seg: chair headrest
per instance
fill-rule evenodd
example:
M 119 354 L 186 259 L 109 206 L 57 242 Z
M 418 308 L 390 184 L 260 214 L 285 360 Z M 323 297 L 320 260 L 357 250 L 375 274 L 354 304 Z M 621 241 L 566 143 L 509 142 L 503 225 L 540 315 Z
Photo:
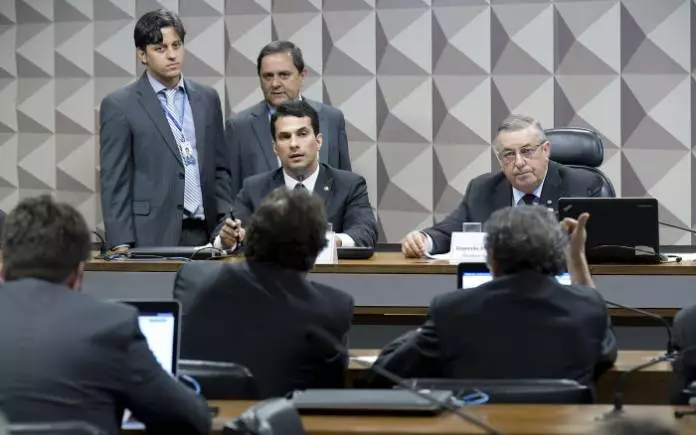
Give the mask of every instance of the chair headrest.
M 579 165 L 593 167 L 598 167 L 602 164 L 604 155 L 604 149 L 601 137 L 595 132 L 589 129 L 574 127 L 565 127 L 545 130 L 545 133 L 550 144 L 550 159 L 560 164 Z

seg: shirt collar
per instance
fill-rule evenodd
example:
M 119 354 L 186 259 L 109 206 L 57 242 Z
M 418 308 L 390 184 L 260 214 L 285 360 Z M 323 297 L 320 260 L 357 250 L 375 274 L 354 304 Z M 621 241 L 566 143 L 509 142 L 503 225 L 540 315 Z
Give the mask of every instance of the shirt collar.
M 317 165 L 317 167 L 315 171 L 301 182 L 309 192 L 313 192 L 316 182 L 318 178 L 319 170 L 321 165 Z M 285 185 L 288 189 L 294 189 L 295 186 L 300 183 L 299 181 L 293 178 L 283 169 L 283 174 Z
M 522 192 L 514 187 L 512 187 L 513 195 L 513 206 L 518 205 L 526 193 Z M 538 202 L 541 196 L 542 191 L 546 176 L 546 174 L 539 186 L 531 193 L 536 196 Z M 548 175 L 548 169 L 547 172 Z
M 148 71 L 146 71 L 146 75 L 151 86 L 156 94 L 160 93 L 163 90 L 168 88 L 164 85 L 157 79 Z M 177 83 L 176 88 L 181 89 L 185 92 L 183 72 L 180 77 L 180 81 Z

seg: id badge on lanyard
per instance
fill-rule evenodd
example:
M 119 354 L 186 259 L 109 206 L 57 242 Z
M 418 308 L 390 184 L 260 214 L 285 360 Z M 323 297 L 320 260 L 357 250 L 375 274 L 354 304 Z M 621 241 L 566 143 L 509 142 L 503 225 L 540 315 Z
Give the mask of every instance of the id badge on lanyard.
M 166 111 L 168 116 L 172 121 L 179 137 L 178 143 L 180 152 L 184 165 L 195 165 L 196 161 L 194 156 L 192 143 L 186 139 L 183 127 L 185 112 L 186 95 L 184 94 L 181 111 L 182 115 L 181 122 L 179 122 L 173 114 L 168 110 Z

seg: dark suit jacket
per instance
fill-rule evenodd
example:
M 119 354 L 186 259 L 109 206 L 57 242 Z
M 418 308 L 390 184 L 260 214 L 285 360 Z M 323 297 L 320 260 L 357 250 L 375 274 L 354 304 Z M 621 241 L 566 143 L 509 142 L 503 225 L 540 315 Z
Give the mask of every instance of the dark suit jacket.
M 231 194 L 235 196 L 242 187 L 244 179 L 250 176 L 279 168 L 277 157 L 273 151 L 273 142 L 267 108 L 265 100 L 229 118 L 226 123 L 225 134 L 226 142 L 230 152 L 230 166 L 232 174 L 232 181 Z M 320 161 L 338 169 L 350 171 L 351 165 L 347 140 L 344 115 L 339 109 L 311 100 L 305 100 L 317 111 L 323 142 L 320 152 Z
M 673 370 L 674 374 L 671 392 L 671 402 L 674 404 L 687 404 L 689 396 L 682 394 L 682 390 L 687 387 L 696 380 L 696 349 L 685 353 L 673 363 Z M 673 323 L 673 335 L 674 345 L 676 350 L 682 350 L 696 345 L 696 305 L 692 305 L 679 311 L 675 317 Z
M 323 201 L 327 221 L 332 223 L 334 232 L 348 234 L 355 242 L 357 246 L 366 246 L 375 247 L 378 235 L 376 221 L 369 201 L 365 178 L 354 173 L 333 168 L 325 164 L 321 164 L 314 190 L 314 194 L 319 196 Z M 234 207 L 235 217 L 241 220 L 245 225 L 251 215 L 270 192 L 279 187 L 285 186 L 282 168 L 272 171 L 255 175 L 245 180 L 242 189 L 235 200 Z
M 617 355 L 617 348 L 604 300 L 595 289 L 579 286 L 563 286 L 552 277 L 529 272 L 494 279 L 474 289 L 456 291 L 436 297 L 431 303 L 428 320 L 419 330 L 407 334 L 385 348 L 376 363 L 404 377 L 463 378 L 559 378 L 574 379 L 588 386 L 603 371 L 612 365 Z
M 433 242 L 433 248 L 431 253 L 435 254 L 449 251 L 452 232 L 462 231 L 462 222 L 477 222 L 484 223 L 494 211 L 512 205 L 513 196 L 512 187 L 503 172 L 498 172 L 481 175 L 472 180 L 467 187 L 464 197 L 456 210 L 434 226 L 423 231 L 429 235 Z M 580 169 L 566 167 L 550 160 L 540 199 L 542 204 L 556 210 L 559 197 L 592 197 L 601 195 L 602 180 L 599 175 Z
M 100 116 L 101 199 L 107 240 L 110 246 L 129 243 L 138 246 L 175 246 L 179 244 L 182 226 L 184 195 L 184 168 L 177 145 L 158 98 L 144 73 L 139 80 L 108 95 L 101 103 Z M 227 150 L 224 143 L 223 122 L 219 97 L 214 89 L 185 79 L 195 126 L 203 202 L 208 230 L 211 234 L 221 217 L 229 210 L 231 199 L 229 188 L 230 178 Z
M 1 242 L 4 229 L 4 222 L 6 215 L 4 211 L 0 210 L 0 244 Z
M 255 378 L 260 395 L 264 398 L 284 395 L 292 390 L 320 387 L 342 387 L 347 366 L 347 356 L 308 339 L 306 335 L 307 326 L 313 325 L 322 328 L 340 341 L 345 341 L 352 320 L 353 300 L 351 296 L 337 289 L 310 281 L 302 273 L 256 262 L 245 262 L 237 264 L 225 264 L 202 285 L 197 295 L 180 299 L 188 302 L 184 309 L 182 337 L 182 354 L 183 358 L 234 362 L 249 368 Z
M 30 278 L 3 283 L 0 293 L 0 408 L 12 422 L 38 422 L 68 420 L 84 420 L 112 434 L 119 434 L 123 408 L 130 409 L 148 428 L 175 430 L 184 433 L 209 433 L 211 422 L 206 403 L 164 371 L 156 360 L 138 326 L 137 310 L 129 306 L 100 300 L 88 295 L 69 291 L 66 287 Z

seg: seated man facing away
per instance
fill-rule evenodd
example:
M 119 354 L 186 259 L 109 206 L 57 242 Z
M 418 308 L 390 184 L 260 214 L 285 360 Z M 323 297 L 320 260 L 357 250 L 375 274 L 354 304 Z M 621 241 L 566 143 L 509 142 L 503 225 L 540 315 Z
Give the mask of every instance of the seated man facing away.
M 613 364 L 617 355 L 617 348 L 604 300 L 595 289 L 585 257 L 586 221 L 589 216 L 585 213 L 577 222 L 568 218 L 560 226 L 551 210 L 541 206 L 505 207 L 494 212 L 486 224 L 487 261 L 494 279 L 472 289 L 462 289 L 436 297 L 431 303 L 428 319 L 422 327 L 401 337 L 385 348 L 376 363 L 406 378 L 422 377 L 483 379 L 506 378 L 566 378 L 591 386 L 594 378 Z M 554 277 L 564 270 L 564 262 L 571 276 L 572 285 L 562 285 Z
M 377 225 L 369 200 L 365 179 L 353 172 L 337 169 L 319 162 L 318 156 L 323 140 L 316 111 L 306 101 L 289 101 L 279 105 L 271 117 L 271 132 L 274 139 L 274 151 L 281 161 L 281 168 L 249 177 L 244 182 L 232 208 L 238 221 L 227 218 L 219 231 L 220 238 L 215 240 L 215 245 L 227 249 L 233 248 L 244 233 L 239 225 L 245 225 L 251 214 L 256 210 L 263 199 L 274 189 L 284 186 L 290 189 L 301 189 L 311 192 L 320 199 L 324 206 L 327 221 L 331 223 L 337 237 L 337 246 L 363 246 L 374 247 L 377 240 Z
M 342 387 L 347 365 L 347 355 L 322 347 L 306 337 L 307 327 L 312 326 L 322 328 L 339 340 L 345 340 L 352 321 L 353 301 L 351 296 L 337 289 L 307 280 L 307 273 L 313 266 L 315 259 L 325 245 L 326 222 L 320 199 L 306 191 L 277 188 L 264 199 L 249 220 L 245 262 L 234 264 L 223 264 L 218 272 L 203 284 L 187 310 L 182 333 L 182 354 L 183 358 L 233 362 L 247 367 L 254 376 L 261 398 L 282 396 L 294 390 L 315 387 Z
M 89 423 L 110 434 L 118 434 L 124 408 L 130 409 L 136 418 L 146 425 L 148 430 L 203 434 L 210 433 L 211 419 L 206 403 L 164 371 L 156 360 L 139 328 L 137 311 L 130 306 L 98 299 L 80 292 L 84 265 L 90 250 L 90 233 L 82 216 L 70 205 L 54 203 L 48 195 L 24 200 L 7 216 L 2 249 L 2 276 L 5 282 L 0 289 L 0 408 L 12 423 L 77 420 Z
M 674 374 L 670 401 L 674 404 L 687 404 L 689 401 L 689 396 L 683 393 L 683 390 L 689 387 L 692 382 L 696 381 L 696 349 L 685 352 L 673 362 L 673 368 Z M 675 317 L 673 323 L 674 344 L 675 350 L 681 351 L 696 346 L 696 305 L 692 305 L 679 311 Z
M 603 181 L 599 175 L 573 168 L 566 167 L 549 160 L 550 145 L 539 122 L 532 118 L 521 115 L 511 115 L 500 124 L 493 146 L 501 168 L 500 172 L 484 174 L 472 179 L 458 208 L 444 219 L 432 227 L 421 231 L 413 231 L 406 236 L 402 244 L 402 251 L 406 257 L 421 257 L 427 253 L 434 254 L 449 252 L 452 232 L 462 231 L 462 222 L 476 222 L 485 223 L 494 211 L 509 206 L 537 204 L 556 209 L 559 197 L 588 197 L 601 196 Z

